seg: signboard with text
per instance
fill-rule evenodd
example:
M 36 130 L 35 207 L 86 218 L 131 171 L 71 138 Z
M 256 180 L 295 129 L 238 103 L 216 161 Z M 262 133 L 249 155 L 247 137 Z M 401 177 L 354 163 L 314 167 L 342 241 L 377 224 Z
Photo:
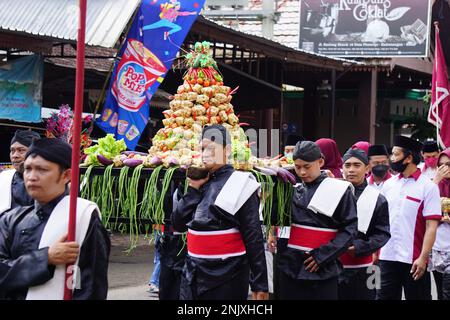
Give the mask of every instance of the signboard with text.
M 299 43 L 300 49 L 330 56 L 345 57 L 426 57 L 428 53 L 429 34 L 431 19 L 430 15 L 431 9 L 431 4 L 430 0 L 413 1 L 409 0 L 300 0 L 300 39 Z
M 23 122 L 31 122 L 36 123 L 41 122 L 42 91 L 44 64 L 42 56 L 36 55 L 30 55 L 11 60 L 0 64 L 0 119 L 5 119 Z

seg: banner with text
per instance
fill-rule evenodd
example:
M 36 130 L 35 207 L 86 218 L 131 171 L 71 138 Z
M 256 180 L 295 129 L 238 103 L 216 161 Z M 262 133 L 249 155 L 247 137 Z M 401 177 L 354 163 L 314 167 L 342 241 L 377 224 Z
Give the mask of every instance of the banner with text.
M 330 56 L 347 57 L 423 57 L 427 56 L 429 38 L 431 5 L 430 0 L 413 1 L 409 0 L 300 0 L 300 38 L 299 45 L 300 49 Z
M 9 61 L 0 65 L 0 119 L 5 119 L 23 122 L 41 122 L 43 70 L 44 65 L 42 57 L 38 55 L 31 55 Z
M 116 139 L 123 139 L 130 150 L 134 150 L 148 122 L 149 114 L 149 103 L 171 66 L 187 34 L 203 6 L 205 0 L 144 0 L 128 34 L 127 40 L 120 52 L 121 60 L 115 64 L 102 115 L 97 121 L 97 125 L 106 132 L 115 134 Z

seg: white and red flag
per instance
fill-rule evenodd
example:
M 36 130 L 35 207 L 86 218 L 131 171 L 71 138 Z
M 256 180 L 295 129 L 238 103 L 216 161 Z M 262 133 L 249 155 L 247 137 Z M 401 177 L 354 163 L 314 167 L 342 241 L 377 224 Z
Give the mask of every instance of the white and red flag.
M 437 140 L 440 146 L 444 149 L 450 146 L 450 88 L 448 78 L 447 68 L 443 52 L 439 35 L 439 28 L 437 23 L 435 23 L 435 54 L 432 78 L 431 107 L 429 108 L 428 121 L 436 126 L 437 130 Z

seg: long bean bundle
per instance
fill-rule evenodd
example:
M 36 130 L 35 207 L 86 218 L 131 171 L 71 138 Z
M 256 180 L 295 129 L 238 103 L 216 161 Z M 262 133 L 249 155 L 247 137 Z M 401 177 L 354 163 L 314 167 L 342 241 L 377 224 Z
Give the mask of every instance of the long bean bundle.
M 283 183 L 278 179 L 277 184 L 277 223 L 278 226 L 284 226 L 290 224 L 290 219 L 288 222 L 285 218 L 290 218 L 291 214 L 290 215 L 291 209 L 293 189 L 292 185 L 288 183 Z
M 255 175 L 257 180 L 261 185 L 261 201 L 262 211 L 263 223 L 266 227 L 266 233 L 271 229 L 272 221 L 271 221 L 273 201 L 273 187 L 274 183 L 272 177 L 253 170 L 253 174 Z
M 128 175 L 129 167 L 125 167 L 121 168 L 119 176 L 118 189 L 119 193 L 118 195 L 118 199 L 116 215 L 116 221 L 114 227 L 116 228 L 119 216 L 125 216 L 129 208 L 129 202 L 127 198 L 128 192 L 127 192 L 129 184 L 129 179 Z M 126 230 L 126 224 L 121 223 L 119 226 L 119 231 L 123 234 Z
M 96 175 L 92 177 L 91 176 L 92 171 L 94 167 L 93 165 L 87 168 L 85 174 L 81 178 L 81 190 L 80 194 L 82 198 L 89 200 L 98 204 L 100 211 L 103 212 L 102 199 L 102 189 L 103 189 L 102 185 L 104 180 L 102 176 Z
M 102 220 L 105 226 L 107 226 L 109 222 L 111 216 L 114 211 L 115 203 L 115 198 L 113 190 L 114 180 L 116 180 L 112 176 L 112 170 L 114 165 L 110 165 L 105 169 L 103 177 L 102 189 L 101 198 L 101 202 L 99 203 L 99 207 L 102 214 Z
M 154 213 L 156 210 L 157 202 L 159 198 L 158 184 L 159 180 L 159 176 L 163 167 L 162 165 L 155 168 L 149 178 L 146 182 L 144 189 L 144 193 L 140 210 L 140 214 L 141 218 L 150 219 L 154 222 Z
M 142 164 L 134 168 L 129 187 L 127 191 L 128 210 L 127 210 L 129 221 L 130 246 L 127 251 L 128 253 L 135 248 L 138 242 L 139 230 L 137 220 L 137 216 L 136 211 L 137 213 L 138 195 L 138 188 L 141 172 L 143 166 Z
M 188 180 L 187 177 L 184 181 L 184 185 L 183 194 L 186 194 L 189 186 Z
M 165 196 L 167 192 L 172 181 L 172 177 L 174 173 L 178 168 L 179 167 L 174 167 L 167 169 L 164 178 L 163 178 L 161 191 L 157 205 L 155 215 L 155 223 L 158 224 L 163 224 L 165 215 L 164 208 L 164 204 Z
M 181 236 L 181 239 L 183 243 L 183 245 L 177 254 L 178 257 L 182 252 L 185 247 L 186 247 L 187 243 L 187 233 L 183 233 Z
M 94 167 L 95 166 L 89 166 L 86 170 L 85 174 L 83 175 L 82 176 L 80 180 L 81 182 L 81 197 L 85 199 L 88 199 L 89 196 L 91 183 L 90 178 L 91 172 Z
M 102 176 L 97 175 L 92 178 L 92 184 L 91 186 L 88 200 L 89 200 L 95 203 L 99 203 L 100 201 L 101 196 L 102 192 L 102 188 L 103 176 Z

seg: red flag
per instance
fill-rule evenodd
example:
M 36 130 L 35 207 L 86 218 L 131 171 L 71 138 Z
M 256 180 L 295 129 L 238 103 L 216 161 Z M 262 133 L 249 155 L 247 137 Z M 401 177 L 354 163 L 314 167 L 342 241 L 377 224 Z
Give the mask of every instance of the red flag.
M 435 22 L 435 55 L 432 79 L 431 105 L 429 110 L 428 121 L 436 126 L 437 130 L 437 140 L 442 148 L 450 147 L 450 112 L 449 108 L 450 104 L 450 88 L 448 80 L 447 68 L 440 40 L 438 24 Z

